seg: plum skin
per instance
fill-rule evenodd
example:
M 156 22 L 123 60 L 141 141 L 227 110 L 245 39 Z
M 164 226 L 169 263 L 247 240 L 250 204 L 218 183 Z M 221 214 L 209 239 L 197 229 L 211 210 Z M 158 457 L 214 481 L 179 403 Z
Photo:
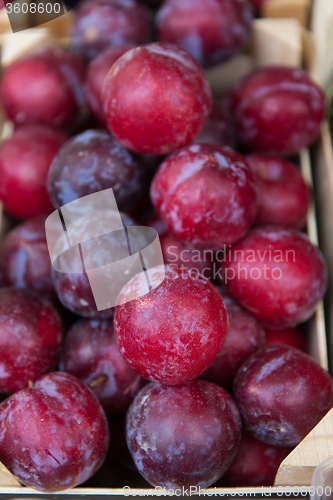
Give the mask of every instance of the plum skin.
M 51 372 L 39 379 L 32 388 L 24 389 L 12 395 L 0 405 L 0 459 L 21 483 L 40 491 L 54 492 L 73 487 L 85 481 L 95 473 L 102 463 L 107 452 L 109 440 L 108 424 L 102 408 L 94 394 L 79 380 L 67 373 Z
M 214 101 L 208 118 L 200 132 L 193 142 L 196 143 L 207 144 L 205 143 L 214 144 L 220 144 L 235 148 L 235 132 L 232 118 L 225 104 L 216 100 Z
M 233 382 L 238 370 L 244 361 L 254 352 L 265 345 L 265 334 L 261 325 L 245 310 L 240 306 L 231 298 L 222 293 L 222 297 L 226 307 L 228 315 L 229 327 L 227 336 L 221 350 L 215 359 L 206 371 L 200 377 L 221 386 L 230 391 L 232 387 Z
M 88 130 L 70 139 L 62 146 L 53 159 L 47 175 L 47 190 L 54 208 L 58 208 L 77 199 L 102 190 L 112 188 L 114 193 L 118 208 L 123 211 L 127 211 L 132 208 L 147 183 L 145 169 L 135 157 L 105 131 L 95 130 Z
M 149 42 L 151 31 L 151 19 L 148 9 L 135 0 L 126 1 L 118 0 L 86 0 L 80 4 L 72 25 L 72 41 L 73 45 L 82 55 L 88 59 L 92 59 L 100 52 L 108 48 L 125 44 L 132 44 L 137 45 Z
M 237 83 L 229 95 L 230 110 L 235 120 L 235 125 L 239 145 L 248 151 L 253 151 L 258 153 L 273 154 L 280 156 L 290 156 L 297 153 L 304 147 L 310 146 L 319 134 L 321 121 L 324 117 L 325 97 L 320 87 L 311 80 L 304 70 L 282 66 L 272 66 L 258 69 Z
M 107 414 L 124 414 L 137 393 L 143 386 L 145 381 L 126 364 L 117 347 L 114 332 L 112 320 L 90 320 L 82 319 L 73 324 L 67 335 L 62 350 L 60 362 L 60 369 L 73 375 L 80 379 L 93 390 Z
M 40 294 L 27 289 L 0 288 L 0 295 L 0 388 L 0 393 L 11 394 L 27 386 L 45 373 L 56 368 L 63 338 L 63 328 L 60 317 L 53 305 Z
M 16 288 L 26 288 L 41 292 L 50 298 L 54 298 L 56 294 L 51 277 L 51 265 L 49 253 L 47 247 L 45 228 L 45 216 L 37 216 L 21 223 L 8 232 L 1 242 L 0 247 L 0 282 L 6 286 L 12 286 Z
M 307 214 L 311 198 L 311 191 L 309 187 L 305 182 L 298 167 L 292 163 L 283 159 L 273 156 L 257 154 L 246 155 L 246 160 L 252 170 L 257 177 L 258 185 L 258 209 L 255 221 L 255 225 L 274 224 L 278 224 L 293 227 L 300 229 L 304 228 Z
M 0 196 L 5 208 L 10 214 L 19 219 L 24 219 L 52 212 L 52 206 L 45 185 L 48 172 L 52 161 L 59 149 L 66 142 L 67 137 L 59 131 L 49 126 L 36 124 L 38 125 L 25 125 L 16 130 L 12 136 L 0 145 L 0 173 L 1 177 Z
M 281 463 L 291 451 L 290 447 L 277 446 L 265 443 L 255 438 L 245 430 L 243 430 L 240 444 L 235 457 L 227 471 L 215 485 L 217 487 L 232 487 L 265 486 L 273 486 L 276 474 Z
M 1 101 L 8 117 L 17 125 L 40 123 L 62 128 L 70 127 L 84 106 L 83 83 L 85 68 L 85 63 L 78 55 L 59 47 L 44 49 L 20 59 L 8 66 L 2 78 L 1 85 Z
M 160 236 L 160 241 L 163 254 L 164 262 L 171 266 L 182 267 L 182 266 L 190 270 L 193 277 L 194 277 L 200 274 L 205 278 L 210 279 L 213 275 L 214 265 L 213 252 L 208 255 L 194 249 L 188 248 L 182 245 L 175 237 L 168 233 L 165 233 Z
M 254 437 L 270 444 L 282 446 L 296 446 L 326 414 L 332 406 L 333 400 L 333 385 L 330 375 L 308 355 L 296 349 L 286 346 L 266 346 L 255 353 L 247 359 L 238 372 L 234 384 L 234 397 L 243 419 L 245 427 Z
M 194 144 L 175 152 L 164 161 L 157 172 L 151 186 L 151 199 L 156 211 L 160 214 L 168 230 L 172 234 L 182 243 L 200 249 L 219 250 L 225 245 L 232 244 L 246 234 L 254 220 L 257 208 L 257 187 L 252 173 L 244 158 L 235 151 L 228 147 L 220 145 L 202 144 Z
M 276 330 L 272 329 L 265 328 L 266 341 L 266 345 L 285 345 L 296 348 L 306 353 L 307 351 L 307 347 L 305 337 L 300 327 L 296 328 L 289 328 Z
M 311 243 L 306 235 L 295 229 L 282 226 L 268 225 L 253 229 L 241 240 L 227 250 L 225 260 L 222 264 L 222 278 L 229 293 L 260 322 L 268 328 L 279 329 L 294 327 L 308 320 L 315 311 L 319 302 L 323 298 L 327 284 L 327 270 L 325 261 L 319 249 Z
M 86 272 L 81 273 L 73 272 L 61 272 L 52 267 L 51 272 L 52 280 L 58 297 L 61 303 L 73 313 L 83 317 L 98 319 L 105 319 L 113 316 L 114 308 L 98 310 L 89 280 Z M 119 241 L 119 235 L 115 237 L 115 231 L 103 236 L 88 241 L 93 242 L 90 251 L 90 256 L 94 261 L 97 266 L 104 266 L 110 262 L 109 258 L 117 247 Z M 82 218 L 78 218 L 70 227 L 71 231 L 75 231 L 78 241 L 84 241 L 87 234 L 91 234 L 92 227 L 96 230 L 95 234 L 101 235 L 105 226 L 103 219 L 97 211 Z M 64 245 L 62 254 L 59 258 L 60 265 L 67 269 L 71 267 L 71 257 L 66 254 L 67 245 Z M 125 274 L 128 270 L 128 264 L 123 258 L 123 262 L 119 261 L 118 271 L 120 275 Z M 120 212 L 121 219 L 124 226 L 134 225 L 133 219 Z M 110 210 L 106 217 L 118 219 L 117 213 Z M 96 241 L 99 252 L 95 251 L 94 241 Z
M 166 0 L 158 12 L 156 21 L 160 41 L 177 44 L 192 54 L 203 66 L 210 66 L 224 61 L 239 52 L 250 36 L 250 25 L 252 18 L 252 9 L 249 2 L 241 0 L 181 0 Z
M 88 65 L 85 80 L 84 90 L 87 103 L 91 111 L 96 117 L 102 125 L 105 125 L 105 121 L 101 99 L 101 94 L 104 82 L 109 71 L 116 60 L 129 50 L 135 47 L 131 43 L 123 45 L 112 47 L 103 51 L 94 58 Z
M 126 422 L 126 433 L 127 443 L 135 463 L 143 477 L 152 485 L 175 489 L 175 488 L 195 486 L 207 487 L 219 478 L 227 469 L 237 450 L 240 438 L 241 422 L 237 408 L 231 397 L 224 389 L 205 381 L 197 380 L 175 386 L 164 386 L 157 383 L 148 384 L 135 398 L 128 412 Z
M 209 366 L 220 350 L 227 335 L 227 313 L 222 299 L 214 287 L 203 277 L 192 278 L 187 270 L 165 266 L 165 279 L 159 286 L 140 298 L 120 305 L 115 308 L 114 323 L 116 337 L 119 350 L 127 363 L 145 379 L 171 385 L 179 384 L 196 378 Z M 128 297 L 128 293 L 145 282 L 145 275 L 141 273 L 133 278 L 124 288 L 120 295 L 121 299 Z M 151 283 L 159 279 L 164 270 L 162 265 L 149 270 L 149 278 Z
M 138 47 L 129 51 L 114 63 L 105 81 L 102 92 L 103 109 L 108 127 L 113 136 L 127 148 L 140 154 L 161 155 L 167 154 L 178 148 L 190 143 L 197 136 L 209 115 L 212 102 L 210 85 L 201 67 L 191 55 L 176 45 L 165 43 L 153 43 Z

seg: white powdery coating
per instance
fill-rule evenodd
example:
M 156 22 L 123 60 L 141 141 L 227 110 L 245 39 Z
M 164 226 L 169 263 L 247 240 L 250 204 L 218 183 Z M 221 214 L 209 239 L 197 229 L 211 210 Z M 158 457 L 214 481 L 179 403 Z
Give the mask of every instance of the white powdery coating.
M 167 44 L 153 43 L 155 44 L 150 44 L 144 47 L 149 51 L 172 59 L 178 63 L 182 66 L 186 66 L 186 68 L 196 72 L 198 71 L 198 65 L 194 59 L 184 50 L 174 45 L 167 46 Z
M 176 180 L 169 189 L 167 195 L 170 195 L 176 191 L 179 185 L 186 182 L 189 178 L 194 176 L 206 166 L 207 160 L 204 156 L 203 158 L 198 157 L 190 160 L 183 165 Z

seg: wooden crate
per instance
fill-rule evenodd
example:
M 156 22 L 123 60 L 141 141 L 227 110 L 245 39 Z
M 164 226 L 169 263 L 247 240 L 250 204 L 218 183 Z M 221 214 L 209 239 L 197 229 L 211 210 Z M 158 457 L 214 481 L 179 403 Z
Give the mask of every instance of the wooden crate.
M 280 7 L 279 16 L 267 14 L 270 18 L 253 21 L 253 42 L 251 55 L 243 54 L 207 72 L 214 92 L 217 96 L 236 81 L 257 66 L 276 63 L 288 64 L 299 66 L 305 59 L 314 77 L 320 82 L 319 66 L 316 61 L 317 48 L 313 34 L 304 30 L 306 15 L 304 9 L 309 7 L 308 0 L 288 0 L 288 8 L 285 16 L 289 19 L 283 19 L 283 5 L 286 0 L 274 0 L 275 8 Z M 281 464 L 273 487 L 225 488 L 209 488 L 200 494 L 234 495 L 265 494 L 270 495 L 301 491 L 305 493 L 310 491 L 312 475 L 316 467 L 324 460 L 333 454 L 333 439 L 331 430 L 333 425 L 333 409 L 324 418 Z M 332 212 L 331 207 L 326 200 L 333 204 L 333 171 L 329 170 L 329 161 L 333 160 L 333 153 L 328 151 L 327 140 L 327 124 L 323 124 L 321 140 L 315 150 L 314 163 L 309 151 L 305 149 L 300 152 L 299 159 L 302 172 L 309 184 L 313 186 L 312 172 L 315 173 L 315 203 L 308 214 L 307 231 L 312 242 L 318 243 L 317 215 L 320 222 L 319 226 L 328 225 Z M 307 324 L 307 328 L 310 354 L 327 370 L 328 364 L 325 318 L 323 305 L 321 302 L 315 315 Z M 50 23 L 46 23 L 43 27 L 29 30 L 24 45 L 29 44 L 29 51 L 40 47 L 41 43 L 46 45 L 55 41 L 65 44 L 69 41 L 67 31 L 71 22 L 68 18 L 58 33 L 53 20 L 52 31 L 48 29 Z M 21 486 L 5 468 L 0 465 L 0 494 L 21 495 L 47 495 Z M 5 34 L 3 38 L 3 65 L 10 63 L 22 54 L 22 34 Z M 78 496 L 85 495 L 96 497 L 115 495 L 124 496 L 123 488 L 90 488 L 79 487 L 56 494 L 58 495 Z M 2 119 L 0 126 L 0 135 L 2 139 L 11 135 L 12 129 L 11 124 Z M 325 253 L 330 265 L 330 283 L 333 284 L 333 252 L 329 253 L 325 243 Z M 143 489 L 139 491 L 126 491 L 127 496 L 138 494 L 150 495 L 154 493 L 154 489 Z M 290 14 L 291 3 L 299 15 Z M 14 37 L 18 40 L 19 36 L 21 41 L 19 47 Z M 320 195 L 325 188 L 325 197 Z M 320 181 L 317 192 L 318 176 Z M 326 238 L 330 240 L 332 250 L 332 238 Z M 303 8 L 302 12 L 296 8 Z

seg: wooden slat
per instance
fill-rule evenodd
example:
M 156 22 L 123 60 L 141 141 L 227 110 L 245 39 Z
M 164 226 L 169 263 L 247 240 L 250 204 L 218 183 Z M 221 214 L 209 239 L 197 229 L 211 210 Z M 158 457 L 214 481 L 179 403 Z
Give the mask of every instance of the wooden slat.
M 322 461 L 333 455 L 333 441 L 332 437 L 333 421 L 333 410 L 330 410 L 328 413 L 306 437 L 286 458 L 280 466 L 275 481 L 275 485 L 288 485 L 292 484 L 302 486 L 302 485 L 311 486 L 312 476 L 315 469 Z
M 18 487 L 22 488 L 20 484 L 3 464 L 0 461 L 0 494 L 1 492 L 2 487 L 6 487 L 11 486 Z
M 220 97 L 222 94 L 254 69 L 254 64 L 252 56 L 243 54 L 241 54 L 222 64 L 216 66 L 206 71 L 213 93 L 216 97 Z
M 280 64 L 294 66 L 300 66 L 302 62 L 302 29 L 300 23 L 294 19 L 258 19 L 253 22 L 253 52 L 254 62 L 256 66 L 264 66 L 274 64 Z
M 327 336 L 329 345 L 330 363 L 331 369 L 333 366 L 333 257 L 333 161 L 333 152 L 331 135 L 329 129 L 328 122 L 322 124 L 320 140 L 315 150 L 315 160 L 314 179 L 317 198 L 315 198 L 319 216 L 318 221 L 318 225 L 320 245 L 326 259 L 328 267 L 328 273 L 329 285 L 325 300 L 326 308 L 327 330 Z
M 63 15 L 53 20 L 46 22 L 44 20 L 41 16 L 40 20 L 41 24 L 37 28 L 43 29 L 47 28 L 50 32 L 53 38 L 57 43 L 61 43 L 63 45 L 68 45 L 70 42 L 70 35 L 71 27 L 73 20 L 73 14 L 71 10 Z M 48 0 L 44 0 L 44 4 L 48 4 Z
M 52 44 L 52 37 L 50 31 L 46 29 L 36 28 L 38 29 L 29 29 L 29 30 L 16 33 L 8 32 L 4 34 L 2 42 L 1 63 L 4 68 L 19 58 L 24 56 L 33 51 L 43 48 Z
M 333 73 L 333 0 L 315 0 L 312 13 L 311 29 L 313 36 L 315 52 L 316 52 L 314 60 L 315 66 L 313 75 L 316 80 L 321 84 L 323 88 L 326 88 Z
M 267 0 L 262 3 L 260 11 L 261 17 L 266 18 L 291 18 L 295 19 L 299 22 L 302 27 L 306 28 L 308 24 L 310 8 L 310 0 Z

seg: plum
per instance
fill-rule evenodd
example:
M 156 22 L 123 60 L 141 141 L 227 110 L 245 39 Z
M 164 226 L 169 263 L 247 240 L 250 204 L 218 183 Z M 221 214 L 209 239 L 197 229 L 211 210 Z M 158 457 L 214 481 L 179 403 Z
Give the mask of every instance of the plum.
M 313 245 L 305 234 L 295 229 L 282 226 L 275 226 L 269 225 L 253 229 L 241 240 L 226 251 L 222 264 L 222 278 L 229 293 L 260 322 L 268 328 L 279 329 L 293 327 L 308 320 L 315 311 L 326 290 L 327 282 L 327 269 L 323 255 L 317 247 Z
M 132 43 L 123 45 L 111 47 L 98 54 L 90 63 L 87 68 L 85 83 L 85 96 L 89 107 L 91 111 L 96 117 L 103 126 L 105 122 L 101 99 L 101 94 L 104 82 L 107 75 L 112 66 L 116 61 L 118 59 L 129 50 L 133 48 Z
M 83 110 L 85 103 L 83 91 L 83 83 L 85 71 L 85 63 L 78 55 L 58 47 L 44 49 L 28 55 L 14 62 L 7 67 L 2 77 L 0 90 L 2 103 L 7 116 L 17 125 L 39 123 L 64 128 L 70 127 Z
M 104 320 L 94 320 L 80 319 L 72 326 L 66 337 L 62 351 L 60 365 L 61 369 L 77 377 L 92 389 L 101 403 L 107 414 L 120 414 L 125 413 L 134 397 L 144 384 L 144 380 L 138 375 L 126 364 L 117 347 L 114 332 L 112 319 Z
M 242 416 L 245 427 L 253 436 L 269 444 L 280 446 L 296 446 L 326 414 L 333 405 L 333 385 L 330 375 L 308 355 L 296 349 L 286 346 L 266 346 L 250 356 L 241 367 L 234 382 L 234 397 Z
M 46 125 L 25 125 L 16 130 L 12 136 L 0 144 L 0 174 L 1 178 L 0 189 L 0 198 L 6 210 L 16 218 L 24 219 L 52 212 L 52 206 L 45 185 L 48 172 L 52 161 L 59 149 L 66 142 L 67 137 L 59 131 Z
M 311 145 L 319 134 L 321 122 L 324 118 L 325 104 L 325 97 L 322 90 L 308 75 L 304 70 L 285 66 L 270 66 L 257 69 L 236 84 L 228 98 L 231 112 L 234 118 L 237 136 L 240 146 L 247 150 L 267 154 L 275 154 L 279 156 L 288 156 L 298 153 L 300 149 Z
M 59 258 L 59 267 L 65 270 L 61 271 L 52 266 L 51 274 L 52 280 L 60 302 L 73 313 L 86 318 L 103 319 L 113 317 L 113 307 L 98 310 L 86 269 L 81 272 L 75 272 L 75 254 L 66 251 L 68 248 L 66 240 L 63 240 L 62 252 Z M 86 242 L 85 247 L 86 262 L 90 262 L 94 268 L 106 266 L 112 261 L 113 256 L 119 257 L 119 245 L 121 249 L 124 241 L 124 235 L 122 231 L 112 231 L 105 234 L 106 224 L 114 225 L 119 222 L 118 214 L 110 210 L 102 214 L 98 211 L 79 217 L 70 227 L 71 233 L 77 240 L 82 242 L 87 239 L 87 234 L 95 234 L 100 237 L 92 238 Z M 115 272 L 105 269 L 104 274 L 109 277 L 111 284 L 115 287 L 123 282 L 123 278 L 130 274 L 135 266 L 125 259 L 121 259 Z M 133 219 L 124 214 L 120 214 L 121 222 L 125 226 L 134 225 Z
M 151 198 L 156 211 L 160 214 L 168 230 L 172 234 L 182 243 L 200 249 L 218 250 L 224 246 L 232 244 L 246 234 L 254 220 L 257 208 L 257 187 L 252 173 L 244 158 L 232 149 L 221 145 L 203 144 L 194 144 L 177 151 L 171 155 L 162 163 L 151 185 Z
M 189 269 L 192 276 L 196 276 L 201 275 L 205 278 L 209 279 L 213 277 L 214 267 L 214 253 L 210 251 L 201 251 L 183 246 L 175 237 L 167 233 L 160 236 L 160 241 L 164 259 L 164 262 L 168 264 L 172 267 L 174 266 Z
M 253 316 L 236 303 L 233 299 L 227 296 L 222 291 L 222 295 L 228 314 L 229 327 L 226 340 L 220 352 L 207 370 L 200 376 L 204 379 L 222 386 L 226 389 L 230 391 L 233 382 L 238 370 L 244 361 L 254 352 L 260 348 L 265 344 L 265 334 L 263 329 Z
M 141 154 L 160 155 L 165 155 L 180 147 L 187 145 L 197 136 L 209 115 L 211 104 L 211 90 L 207 79 L 201 67 L 189 53 L 173 44 L 165 43 L 151 43 L 131 50 L 115 62 L 107 76 L 102 93 L 103 109 L 108 127 L 113 135 L 127 148 Z
M 11 394 L 30 385 L 43 374 L 56 368 L 63 338 L 63 329 L 60 317 L 53 305 L 36 292 L 28 290 L 18 290 L 11 288 L 0 288 L 0 393 Z
M 294 328 L 286 328 L 281 330 L 277 330 L 265 328 L 266 341 L 266 345 L 285 345 L 293 347 L 298 349 L 304 352 L 307 352 L 307 349 L 305 337 L 302 331 L 299 327 Z
M 239 448 L 235 457 L 227 471 L 215 485 L 217 487 L 237 487 L 260 486 L 273 486 L 276 474 L 281 463 L 291 451 L 290 447 L 277 446 L 265 443 L 255 438 L 245 430 L 243 430 Z
M 87 130 L 66 142 L 54 157 L 47 176 L 47 190 L 54 207 L 58 208 L 77 199 L 102 190 L 112 188 L 119 209 L 126 212 L 133 207 L 147 183 L 147 179 L 144 166 L 128 151 L 105 131 L 93 130 Z
M 196 486 L 206 487 L 212 484 L 223 474 L 230 464 L 238 448 L 241 429 L 241 422 L 237 408 L 231 397 L 224 389 L 205 381 L 196 380 L 191 382 L 171 387 L 153 383 L 143 388 L 134 400 L 128 412 L 126 427 L 127 442 L 135 463 L 143 477 L 151 484 L 169 489 Z
M 182 383 L 198 377 L 211 363 L 221 349 L 227 334 L 227 313 L 222 298 L 209 281 L 199 276 L 193 279 L 188 270 L 166 266 L 158 266 L 149 270 L 150 284 L 159 279 L 165 271 L 164 280 L 159 286 L 140 298 L 123 303 L 125 299 L 129 300 L 133 290 L 140 289 L 145 281 L 145 274 L 141 273 L 134 277 L 124 288 L 119 296 L 120 304 L 115 309 L 114 323 L 117 342 L 120 352 L 128 364 L 139 374 L 146 379 L 172 385 Z
M 255 225 L 272 224 L 279 224 L 294 227 L 298 229 L 304 228 L 311 198 L 311 192 L 309 187 L 304 180 L 298 167 L 289 161 L 276 157 L 268 155 L 256 154 L 246 156 L 247 162 L 256 176 L 258 183 L 258 209 L 255 221 Z
M 157 27 L 160 41 L 175 43 L 189 52 L 204 66 L 208 66 L 223 62 L 239 52 L 249 39 L 252 17 L 252 11 L 251 4 L 246 0 L 165 0 L 157 15 Z
M 73 45 L 81 54 L 89 59 L 93 58 L 100 52 L 110 47 L 126 44 L 132 44 L 136 45 L 145 43 L 149 41 L 151 33 L 151 18 L 147 8 L 135 0 L 86 0 L 81 2 L 77 10 L 72 26 L 72 41 Z
M 79 380 L 67 373 L 53 372 L 40 378 L 31 388 L 23 389 L 11 396 L 0 405 L 0 459 L 21 483 L 37 490 L 48 492 L 54 492 L 67 489 L 82 483 L 91 477 L 101 465 L 106 455 L 109 441 L 108 424 L 102 408 L 94 394 Z
M 214 144 L 220 144 L 235 148 L 235 133 L 232 118 L 227 108 L 223 103 L 216 100 L 214 101 L 208 118 L 200 132 L 193 142 L 205 144 L 207 143 Z
M 52 298 L 55 296 L 55 291 L 51 277 L 51 265 L 50 258 L 47 246 L 45 231 L 45 216 L 38 216 L 22 223 L 13 228 L 2 240 L 0 244 L 0 284 L 7 286 L 11 286 L 17 288 L 26 288 L 44 293 L 47 297 Z

